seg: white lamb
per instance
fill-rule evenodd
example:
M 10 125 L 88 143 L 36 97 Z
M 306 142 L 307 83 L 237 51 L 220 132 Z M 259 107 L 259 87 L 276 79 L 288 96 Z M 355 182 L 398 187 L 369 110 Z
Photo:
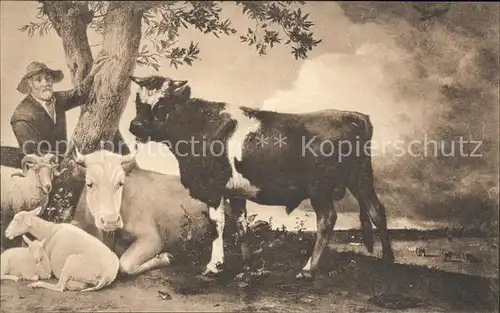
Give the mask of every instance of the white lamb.
M 42 207 L 29 211 L 21 211 L 15 215 L 5 232 L 6 237 L 10 239 L 29 232 L 38 240 L 44 240 L 44 247 L 49 258 L 53 274 L 60 280 L 56 285 L 44 282 L 32 282 L 29 287 L 39 287 L 61 292 L 67 289 L 72 290 L 89 291 L 98 290 L 111 284 L 117 276 L 119 268 L 119 257 L 104 244 L 96 238 L 77 227 L 68 223 L 58 224 L 41 219 L 38 215 L 42 212 Z
M 58 164 L 54 164 L 55 155 L 49 153 L 40 157 L 33 154 L 27 155 L 21 160 L 22 173 L 16 168 L 0 166 L 1 186 L 1 209 L 11 208 L 16 212 L 24 210 L 31 210 L 39 206 L 44 207 L 47 203 L 49 194 L 52 188 L 52 183 L 53 177 L 61 175 L 66 169 L 60 172 L 57 171 Z
M 28 244 L 27 248 L 18 247 L 9 249 L 5 251 L 1 254 L 1 275 L 0 280 L 4 280 L 7 279 L 17 281 L 21 279 L 36 281 L 40 279 L 50 279 L 52 272 L 49 259 L 43 245 L 44 241 L 35 240 L 31 241 L 24 235 L 23 236 L 24 241 Z

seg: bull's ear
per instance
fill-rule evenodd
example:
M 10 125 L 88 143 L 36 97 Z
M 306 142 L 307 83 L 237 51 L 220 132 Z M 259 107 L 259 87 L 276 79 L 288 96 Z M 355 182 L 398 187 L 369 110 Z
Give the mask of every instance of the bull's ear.
M 133 76 L 129 76 L 130 79 L 138 85 L 142 87 L 144 83 L 145 78 L 142 78 Z

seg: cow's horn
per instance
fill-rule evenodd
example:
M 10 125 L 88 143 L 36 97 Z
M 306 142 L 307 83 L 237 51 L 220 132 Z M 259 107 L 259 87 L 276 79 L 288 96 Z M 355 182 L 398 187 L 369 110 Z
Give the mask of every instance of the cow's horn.
M 24 175 L 26 175 L 28 169 L 26 165 L 28 164 L 32 164 L 33 165 L 37 163 L 39 159 L 38 158 L 37 156 L 33 154 L 29 154 L 24 157 L 23 158 L 21 161 L 21 165 L 23 172 Z
M 134 143 L 132 146 L 131 152 L 128 154 L 121 157 L 121 164 L 125 164 L 135 160 L 135 158 L 137 154 L 138 150 L 137 149 L 137 143 Z
M 75 147 L 75 154 L 74 158 L 77 164 L 78 163 L 82 165 L 86 167 L 85 156 L 81 154 L 76 146 Z

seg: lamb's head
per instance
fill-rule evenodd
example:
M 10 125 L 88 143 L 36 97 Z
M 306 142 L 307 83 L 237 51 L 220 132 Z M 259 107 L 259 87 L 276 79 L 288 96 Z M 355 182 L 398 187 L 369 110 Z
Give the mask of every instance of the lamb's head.
M 75 148 L 75 156 L 72 163 L 76 170 L 76 178 L 85 179 L 85 188 L 87 209 L 92 216 L 95 224 L 97 228 L 106 231 L 113 231 L 124 226 L 121 214 L 122 195 L 127 173 L 135 166 L 135 157 L 137 153 L 137 145 L 135 144 L 130 154 L 126 155 L 119 155 L 106 150 L 101 150 L 83 155 Z
M 30 211 L 21 211 L 14 215 L 12 220 L 5 231 L 5 236 L 11 240 L 18 236 L 22 235 L 29 232 L 31 227 L 33 223 L 33 219 L 36 218 L 43 212 L 42 207 L 39 207 L 35 209 Z
M 44 247 L 45 239 L 41 241 L 36 240 L 30 240 L 26 235 L 22 235 L 23 239 L 26 243 L 36 263 L 40 263 L 45 260 L 49 258 Z
M 30 179 L 32 179 L 37 182 L 40 188 L 45 194 L 49 194 L 52 189 L 52 181 L 55 176 L 59 176 L 67 170 L 66 168 L 60 172 L 58 170 L 58 165 L 55 161 L 55 155 L 49 153 L 42 156 L 38 156 L 34 154 L 29 154 L 24 157 L 21 161 L 22 173 L 18 173 L 12 174 L 12 176 L 31 177 Z

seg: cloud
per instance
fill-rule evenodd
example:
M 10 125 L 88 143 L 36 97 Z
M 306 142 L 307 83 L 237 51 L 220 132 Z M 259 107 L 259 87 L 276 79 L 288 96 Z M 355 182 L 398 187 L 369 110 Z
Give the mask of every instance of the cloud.
M 289 88 L 278 91 L 263 103 L 262 109 L 297 113 L 328 109 L 351 110 L 370 115 L 374 128 L 374 142 L 381 143 L 400 140 L 407 144 L 413 140 L 435 140 L 438 145 L 438 155 L 416 156 L 395 156 L 396 150 L 386 149 L 384 155 L 378 155 L 373 158 L 377 189 L 390 214 L 424 220 L 442 220 L 464 226 L 487 224 L 496 225 L 498 216 L 498 19 L 484 17 L 481 24 L 474 24 L 477 7 L 467 7 L 469 19 L 452 15 L 444 21 L 437 20 L 421 26 L 410 7 L 394 3 L 396 15 L 376 4 L 362 4 L 342 7 L 351 24 L 343 23 L 344 28 L 336 31 L 347 33 L 356 26 L 371 29 L 384 30 L 385 34 L 379 35 L 376 43 L 368 34 L 353 53 L 327 53 L 304 62 L 297 78 Z M 462 147 L 467 155 L 459 155 L 459 139 L 477 141 L 481 143 L 477 152 L 483 157 L 472 158 L 470 153 L 478 146 L 470 143 Z M 346 205 L 358 211 L 354 200 L 349 198 Z M 453 8 L 449 13 L 459 15 L 464 12 Z M 421 143 L 414 152 L 422 152 L 424 147 Z M 497 29 L 485 34 L 482 29 Z M 453 156 L 442 155 L 451 151 L 455 151 Z

